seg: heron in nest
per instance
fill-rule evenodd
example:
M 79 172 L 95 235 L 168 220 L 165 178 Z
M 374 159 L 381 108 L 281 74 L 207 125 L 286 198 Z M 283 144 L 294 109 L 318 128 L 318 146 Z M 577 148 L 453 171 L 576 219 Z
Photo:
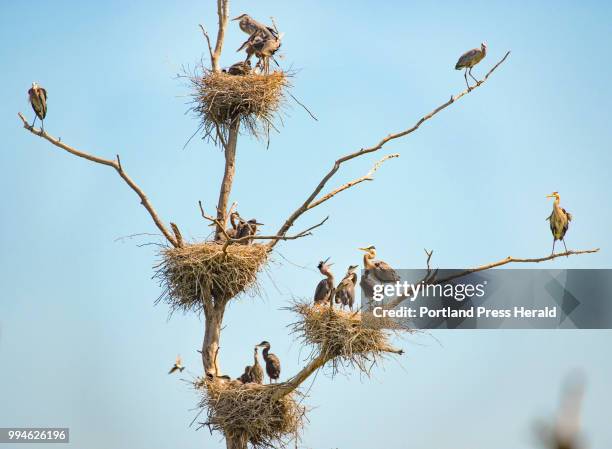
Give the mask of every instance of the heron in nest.
M 47 92 L 44 88 L 40 86 L 35 82 L 33 82 L 31 87 L 28 92 L 29 101 L 35 114 L 33 122 L 31 126 L 33 127 L 37 118 L 41 119 L 41 130 L 44 130 L 44 120 L 46 116 L 47 110 Z
M 168 374 L 172 374 L 178 371 L 181 372 L 185 369 L 185 368 L 182 363 L 182 360 L 179 354 L 176 359 L 174 364 L 168 373 Z
M 258 346 L 254 346 L 254 364 L 251 366 L 246 366 L 244 372 L 239 379 L 243 383 L 253 383 L 262 384 L 264 377 L 263 369 L 259 363 L 258 356 Z
M 325 278 L 320 281 L 317 286 L 314 295 L 314 304 L 317 305 L 325 304 L 333 299 L 331 297 L 333 292 L 335 282 L 334 281 L 334 276 L 330 269 L 333 264 L 328 264 L 329 257 L 324 261 L 320 261 L 317 267 L 319 271 Z
M 357 274 L 355 272 L 359 265 L 352 265 L 347 268 L 347 273 L 337 287 L 335 293 L 335 304 L 342 304 L 342 307 L 347 307 L 352 311 L 355 299 L 355 287 L 357 283 Z
M 550 229 L 553 236 L 553 246 L 551 254 L 553 256 L 556 240 L 562 240 L 566 253 L 567 249 L 564 238 L 569 226 L 569 223 L 572 219 L 572 215 L 560 206 L 560 196 L 558 192 L 553 192 L 552 194 L 545 196 L 548 198 L 554 198 L 553 209 L 551 214 L 547 219 L 550 225 Z
M 468 89 L 471 89 L 467 79 L 468 73 L 472 79 L 478 84 L 479 82 L 471 73 L 473 67 L 481 61 L 486 55 L 487 50 L 487 46 L 485 42 L 482 42 L 480 48 L 475 48 L 468 51 L 463 54 L 459 59 L 456 64 L 455 69 L 458 70 L 465 69 L 464 76 Z
M 236 231 L 236 238 L 241 238 L 251 236 L 256 236 L 258 229 L 258 227 L 263 225 L 263 223 L 259 223 L 256 219 L 253 218 L 245 222 L 244 220 L 240 219 Z M 246 239 L 240 243 L 244 244 L 251 244 L 254 239 Z
M 280 376 L 281 368 L 280 359 L 274 354 L 269 352 L 271 346 L 268 341 L 263 341 L 256 347 L 263 347 L 262 355 L 265 362 L 266 372 L 270 379 L 270 383 L 277 381 Z
M 257 32 L 252 35 L 241 45 L 237 51 L 238 52 L 245 50 L 247 54 L 247 62 L 254 54 L 258 59 L 258 63 L 255 65 L 265 74 L 269 73 L 269 60 L 272 59 L 278 66 L 278 64 L 274 58 L 274 55 L 281 46 L 281 41 L 282 35 L 277 35 L 271 36 L 261 32 Z
M 241 61 L 236 63 L 231 66 L 226 70 L 224 68 L 223 72 L 227 73 L 230 75 L 239 76 L 246 75 L 250 74 L 252 69 L 250 59 L 245 61 Z
M 278 34 L 276 30 L 261 23 L 257 21 L 251 17 L 247 14 L 242 14 L 231 20 L 234 21 L 239 20 L 239 26 L 241 30 L 250 36 L 258 32 L 260 32 L 268 36 L 277 36 Z

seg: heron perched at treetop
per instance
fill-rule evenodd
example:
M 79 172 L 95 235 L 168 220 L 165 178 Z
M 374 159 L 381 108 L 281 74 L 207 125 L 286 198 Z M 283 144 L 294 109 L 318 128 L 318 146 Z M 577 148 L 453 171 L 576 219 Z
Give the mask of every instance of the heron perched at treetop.
M 37 116 L 42 122 L 41 129 L 44 130 L 44 120 L 46 116 L 47 110 L 47 94 L 46 90 L 35 82 L 33 82 L 31 87 L 28 91 L 29 101 L 35 113 L 35 117 L 33 121 L 32 126 L 34 126 Z
M 277 381 L 280 375 L 281 370 L 280 359 L 274 354 L 268 352 L 271 346 L 268 341 L 263 341 L 256 347 L 264 347 L 262 353 L 266 366 L 266 372 L 270 380 L 270 384 L 273 381 Z
M 550 228 L 553 235 L 553 246 L 551 256 L 554 252 L 555 244 L 557 240 L 561 240 L 564 244 L 565 252 L 567 252 L 567 248 L 565 244 L 564 238 L 569 226 L 569 223 L 572 219 L 572 215 L 560 206 L 560 196 L 557 191 L 545 197 L 549 198 L 554 198 L 553 209 L 551 214 L 547 219 L 550 223 Z
M 458 70 L 465 68 L 464 76 L 468 89 L 471 89 L 467 79 L 468 74 L 475 80 L 478 85 L 479 82 L 471 73 L 472 68 L 482 60 L 486 55 L 487 50 L 487 46 L 485 42 L 482 42 L 480 48 L 475 48 L 464 53 L 459 59 L 456 64 L 455 69 Z
M 258 356 L 258 346 L 255 346 L 254 351 L 254 364 L 251 366 L 246 366 L 244 372 L 239 380 L 244 383 L 255 383 L 262 384 L 264 375 L 262 367 L 259 363 Z
M 396 282 L 400 280 L 400 278 L 396 271 L 388 264 L 381 260 L 375 260 L 376 256 L 376 248 L 372 245 L 364 248 L 357 248 L 365 252 L 363 260 L 364 262 L 364 267 L 367 272 L 371 272 L 378 281 L 382 282 Z
M 352 265 L 348 267 L 347 272 L 345 276 L 339 284 L 336 289 L 335 296 L 335 304 L 341 303 L 343 307 L 348 306 L 351 311 L 353 307 L 355 298 L 355 287 L 357 283 L 357 275 L 355 272 L 359 265 Z
M 176 372 L 177 371 L 182 372 L 185 368 L 182 364 L 182 360 L 180 356 L 181 355 L 178 355 L 175 362 L 173 366 L 168 373 L 168 374 L 172 374 Z
M 332 300 L 331 295 L 334 288 L 334 276 L 330 269 L 332 264 L 328 264 L 329 258 L 324 261 L 319 262 L 318 267 L 320 273 L 326 277 L 319 282 L 316 288 L 314 295 L 314 305 L 324 304 Z

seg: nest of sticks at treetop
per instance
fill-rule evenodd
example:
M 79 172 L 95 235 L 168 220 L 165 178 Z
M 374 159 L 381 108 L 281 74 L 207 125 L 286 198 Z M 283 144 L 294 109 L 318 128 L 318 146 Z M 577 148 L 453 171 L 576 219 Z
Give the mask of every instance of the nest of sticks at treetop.
M 216 430 L 223 433 L 228 438 L 242 438 L 250 443 L 253 448 L 261 448 L 284 447 L 292 440 L 297 440 L 305 418 L 306 408 L 297 402 L 298 393 L 294 391 L 273 402 L 272 397 L 279 387 L 275 385 L 262 385 L 254 383 L 243 384 L 238 381 L 226 381 L 219 379 L 198 379 L 194 386 L 204 395 L 198 406 L 207 412 L 207 420 L 200 425 L 207 426 L 211 431 Z
M 268 136 L 271 128 L 276 130 L 275 123 L 285 102 L 285 89 L 290 87 L 288 80 L 290 75 L 286 72 L 280 70 L 267 74 L 253 72 L 243 75 L 232 75 L 222 72 L 215 72 L 203 67 L 196 74 L 189 77 L 192 87 L 192 100 L 191 110 L 201 121 L 201 129 L 205 138 L 209 138 L 218 143 L 221 140 L 227 142 L 229 129 L 235 121 L 239 121 L 243 129 L 257 137 Z
M 178 248 L 171 247 L 163 249 L 161 253 L 162 261 L 157 267 L 155 277 L 159 279 L 164 291 L 160 297 L 170 304 L 171 310 L 194 311 L 199 312 L 203 306 L 203 300 L 208 294 L 217 299 L 221 298 L 228 299 L 246 291 L 254 294 L 258 293 L 257 275 L 269 259 L 269 249 L 266 245 L 258 244 L 241 245 L 235 244 L 224 246 L 223 242 L 205 242 L 201 243 L 187 244 Z
M 372 368 L 388 353 L 402 354 L 401 350 L 393 348 L 389 342 L 392 335 L 403 328 L 395 322 L 389 319 L 374 318 L 371 314 L 358 312 L 350 312 L 325 305 L 313 305 L 303 302 L 294 302 L 288 309 L 297 314 L 301 318 L 291 325 L 292 331 L 303 342 L 314 347 L 311 357 L 317 357 L 321 355 L 331 362 L 332 374 L 336 373 L 340 367 L 355 367 L 368 376 Z

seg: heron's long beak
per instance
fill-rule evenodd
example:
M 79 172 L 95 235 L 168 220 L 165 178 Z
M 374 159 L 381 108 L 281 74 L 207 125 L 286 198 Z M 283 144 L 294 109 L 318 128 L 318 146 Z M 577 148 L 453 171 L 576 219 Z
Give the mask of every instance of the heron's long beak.
M 555 196 L 551 194 L 548 195 L 546 195 L 546 198 L 552 198 Z
M 369 249 L 367 248 L 357 248 L 360 250 L 365 251 L 369 251 Z
M 238 16 L 232 19 L 230 20 L 233 21 L 238 20 L 242 17 L 240 16 Z
M 263 226 L 265 224 L 257 222 L 256 221 L 255 225 Z
M 323 261 L 323 264 L 327 264 L 327 263 L 331 257 L 332 256 L 329 257 Z

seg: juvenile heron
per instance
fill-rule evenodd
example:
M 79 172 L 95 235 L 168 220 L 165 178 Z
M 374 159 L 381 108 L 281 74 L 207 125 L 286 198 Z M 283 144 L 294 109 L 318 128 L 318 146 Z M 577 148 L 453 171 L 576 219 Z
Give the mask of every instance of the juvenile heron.
M 348 306 L 351 311 L 353 307 L 355 298 L 355 287 L 357 283 L 357 275 L 355 272 L 359 265 L 352 265 L 348 267 L 347 272 L 345 276 L 339 284 L 336 289 L 335 296 L 335 304 L 341 303 L 343 307 Z
M 400 280 L 400 278 L 396 271 L 388 264 L 381 260 L 375 260 L 377 254 L 376 249 L 372 244 L 371 246 L 362 248 L 357 248 L 365 252 L 363 260 L 365 269 L 368 274 L 372 274 L 378 281 L 385 283 L 392 282 L 396 282 Z
M 33 121 L 32 126 L 35 124 L 36 118 L 40 119 L 42 124 L 41 126 L 41 130 L 44 130 L 44 120 L 46 116 L 47 110 L 47 94 L 46 90 L 35 82 L 33 82 L 31 87 L 28 92 L 29 101 L 35 113 L 35 117 Z
M 321 274 L 326 277 L 320 281 L 317 286 L 314 295 L 314 304 L 317 305 L 324 304 L 332 300 L 331 295 L 334 288 L 334 277 L 330 269 L 332 264 L 328 264 L 329 258 L 324 261 L 319 262 L 318 267 Z
M 567 252 L 567 248 L 565 243 L 564 238 L 569 226 L 569 223 L 572 219 L 572 215 L 560 206 L 560 196 L 557 191 L 545 197 L 549 198 L 554 198 L 553 209 L 551 214 L 547 219 L 549 222 L 551 231 L 553 235 L 553 247 L 551 255 L 553 255 L 556 241 L 560 240 L 564 243 L 565 252 Z
M 236 76 L 244 75 L 248 75 L 252 69 L 250 59 L 245 61 L 241 61 L 234 64 L 227 69 L 227 73 L 230 75 L 238 75 Z
M 271 346 L 268 341 L 263 341 L 256 347 L 263 347 L 262 355 L 265 362 L 267 376 L 270 378 L 270 384 L 273 381 L 277 381 L 280 375 L 281 369 L 280 360 L 276 355 L 269 352 Z
M 174 364 L 168 373 L 168 374 L 172 374 L 178 371 L 181 372 L 185 369 L 185 368 L 182 363 L 182 359 L 181 359 L 180 355 L 178 355 Z
M 255 383 L 262 384 L 264 375 L 262 367 L 259 363 L 258 356 L 258 346 L 255 346 L 254 351 L 254 364 L 251 366 L 246 366 L 244 372 L 239 379 L 242 383 Z
M 478 84 L 479 81 L 473 76 L 471 72 L 472 68 L 482 60 L 486 55 L 487 50 L 487 46 L 485 42 L 482 42 L 480 48 L 475 48 L 464 53 L 459 59 L 456 64 L 455 69 L 458 70 L 465 69 L 464 77 L 467 85 L 468 89 L 471 89 L 467 79 L 468 73 L 472 79 Z
M 245 222 L 241 218 L 236 231 L 236 238 L 240 238 L 250 236 L 255 236 L 258 230 L 258 226 L 264 225 L 260 223 L 255 219 L 251 219 Z M 246 239 L 240 243 L 244 244 L 251 244 L 253 239 Z
M 256 32 L 249 37 L 240 47 L 236 52 L 239 52 L 245 49 L 247 54 L 247 62 L 254 54 L 258 59 L 257 67 L 261 69 L 263 73 L 269 73 L 269 60 L 272 59 L 276 62 L 273 57 L 281 46 L 281 36 L 277 34 L 272 36 L 260 32 Z

